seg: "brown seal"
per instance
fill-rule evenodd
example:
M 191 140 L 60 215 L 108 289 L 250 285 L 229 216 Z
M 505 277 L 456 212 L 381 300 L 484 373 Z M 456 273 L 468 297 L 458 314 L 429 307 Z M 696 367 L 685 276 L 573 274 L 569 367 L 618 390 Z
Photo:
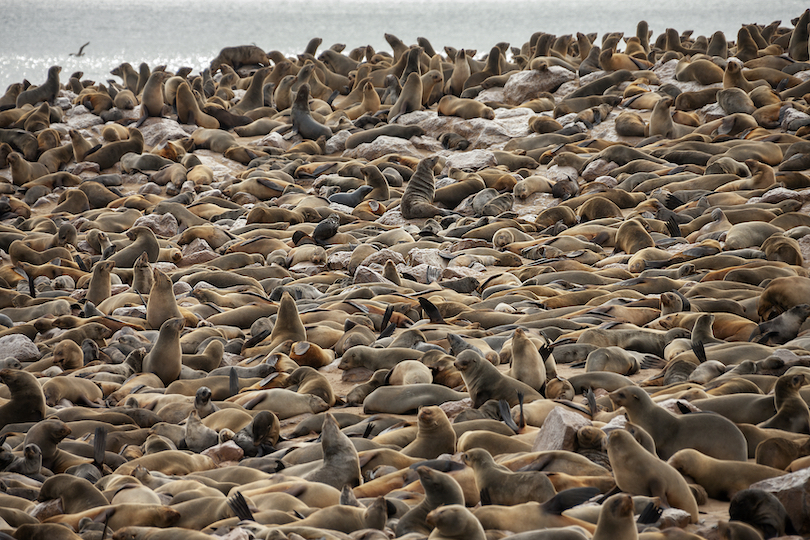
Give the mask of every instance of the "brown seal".
M 459 354 L 454 365 L 461 373 L 468 391 L 473 401 L 473 407 L 478 408 L 490 399 L 505 399 L 511 407 L 518 404 L 518 392 L 522 393 L 526 402 L 542 399 L 542 395 L 530 386 L 522 382 L 504 375 L 494 366 L 472 349 L 468 349 Z
M 290 114 L 290 118 L 294 129 L 305 139 L 316 140 L 322 136 L 328 139 L 332 137 L 332 130 L 328 127 L 320 123 L 312 117 L 309 105 L 310 88 L 309 84 L 304 84 L 297 90 Z
M 138 226 L 127 230 L 126 234 L 133 242 L 129 245 L 113 254 L 109 259 L 115 262 L 116 268 L 132 268 L 137 259 L 145 252 L 149 261 L 153 263 L 158 261 L 160 251 L 160 247 L 157 238 L 152 230 L 146 227 Z
M 447 210 L 440 209 L 433 205 L 435 189 L 433 174 L 433 169 L 438 160 L 438 156 L 432 156 L 421 160 L 407 185 L 399 205 L 404 219 L 429 218 L 438 215 L 446 216 L 453 213 Z
M 8 402 L 0 406 L 0 428 L 9 424 L 28 422 L 37 422 L 43 419 L 45 415 L 45 399 L 42 389 L 34 376 L 24 371 L 8 369 L 1 369 L 0 374 L 0 379 L 8 388 L 11 394 Z
M 46 82 L 39 86 L 34 87 L 19 93 L 16 100 L 16 107 L 21 109 L 23 105 L 29 104 L 34 105 L 40 102 L 44 102 L 53 103 L 60 89 L 59 74 L 61 71 L 61 66 L 51 66 L 48 70 Z
M 430 534 L 430 528 L 426 522 L 427 516 L 430 512 L 441 506 L 456 505 L 464 505 L 464 495 L 461 487 L 451 475 L 421 465 L 416 470 L 425 493 L 425 498 L 402 517 L 395 528 L 397 537 L 413 532 L 418 532 L 424 534 Z
M 655 404 L 647 393 L 639 387 L 628 386 L 610 393 L 611 400 L 619 407 L 624 407 L 631 422 L 638 425 L 653 437 L 658 455 L 665 460 L 682 448 L 693 448 L 707 455 L 720 459 L 739 461 L 746 461 L 748 456 L 746 440 L 738 428 L 731 422 L 725 418 L 715 414 L 703 413 L 693 413 L 676 416 Z
M 628 431 L 614 430 L 608 437 L 608 454 L 617 486 L 623 491 L 632 494 L 659 497 L 663 504 L 684 510 L 690 514 L 692 523 L 698 522 L 698 506 L 692 493 L 683 477 L 671 466 L 643 448 Z
M 799 392 L 801 388 L 808 380 L 803 373 L 784 374 L 777 380 L 774 390 L 774 399 L 777 410 L 776 415 L 764 422 L 757 425 L 761 428 L 771 428 L 798 433 L 810 434 L 810 410 Z
M 482 118 L 491 120 L 495 118 L 495 113 L 491 108 L 480 102 L 472 99 L 460 98 L 450 95 L 446 95 L 440 99 L 437 106 L 438 116 L 455 116 L 465 119 Z
M 173 284 L 170 278 L 159 269 L 154 269 L 153 276 L 153 283 L 149 293 L 147 304 L 146 317 L 147 322 L 152 329 L 159 329 L 167 320 L 175 318 L 183 317 L 177 305 L 173 289 Z
M 734 461 L 717 460 L 692 449 L 683 449 L 676 453 L 666 462 L 685 477 L 689 478 L 704 488 L 709 497 L 720 500 L 731 500 L 737 492 L 746 489 L 754 483 L 786 474 L 785 471 L 754 463 L 746 463 Z
M 634 505 L 632 497 L 625 493 L 620 493 L 612 496 L 603 502 L 599 516 L 596 529 L 592 540 L 611 540 L 620 538 L 624 540 L 633 540 L 638 538 L 638 533 L 634 519 Z
M 354 487 L 359 485 L 362 477 L 357 452 L 354 446 L 346 435 L 340 431 L 339 425 L 332 415 L 328 413 L 324 416 L 321 438 L 324 458 L 322 467 L 304 476 L 305 480 L 324 483 L 340 489 L 347 484 Z
M 501 465 L 496 464 L 489 452 L 482 448 L 472 448 L 463 453 L 461 457 L 463 462 L 474 469 L 476 485 L 480 493 L 481 499 L 489 504 L 511 506 L 532 501 L 540 503 L 545 502 L 554 496 L 556 492 L 546 473 L 538 471 L 531 471 L 513 472 Z
M 455 453 L 456 435 L 444 411 L 437 406 L 428 406 L 420 408 L 417 418 L 417 435 L 415 440 L 402 449 L 402 453 L 407 456 L 428 459 L 434 459 L 443 454 L 451 454 Z
M 161 325 L 158 337 L 150 352 L 143 360 L 143 371 L 156 374 L 166 386 L 179 378 L 182 366 L 182 351 L 180 345 L 179 336 L 184 324 L 184 318 L 174 318 L 166 321 Z
M 434 528 L 429 537 L 430 540 L 486 540 L 486 534 L 481 524 L 469 510 L 461 504 L 442 506 L 430 512 L 426 518 L 426 523 Z

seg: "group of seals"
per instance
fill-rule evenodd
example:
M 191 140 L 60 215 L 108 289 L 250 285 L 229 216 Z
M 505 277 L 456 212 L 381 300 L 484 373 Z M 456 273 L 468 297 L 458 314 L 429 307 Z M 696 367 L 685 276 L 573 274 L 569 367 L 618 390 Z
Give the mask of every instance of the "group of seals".
M 0 533 L 20 538 L 64 537 L 181 538 L 228 534 L 269 538 L 429 537 L 634 538 L 668 537 L 670 533 L 639 533 L 632 514 L 652 502 L 644 521 L 660 527 L 682 518 L 682 537 L 703 536 L 714 526 L 723 539 L 805 531 L 806 516 L 768 482 L 807 467 L 810 430 L 807 383 L 809 278 L 801 243 L 810 230 L 803 190 L 809 187 L 807 54 L 809 10 L 790 27 L 746 25 L 734 41 L 667 30 L 654 39 L 644 21 L 620 53 L 620 35 L 559 37 L 539 32 L 518 48 L 499 42 L 485 57 L 447 46 L 441 55 L 422 37 L 414 47 L 387 33 L 391 52 L 362 47 L 344 53 L 340 43 L 318 55 L 318 38 L 297 58 L 251 46 L 225 48 L 201 74 L 124 64 L 112 71 L 123 83 L 93 83 L 77 72 L 63 88 L 56 65 L 39 87 L 14 86 L 0 100 L 0 176 L 0 246 L 9 256 L 0 271 L 0 419 Z M 703 494 L 731 502 L 728 523 L 699 515 Z M 526 75 L 560 81 L 523 99 L 513 92 Z M 626 493 L 606 497 L 600 509 L 579 504 L 616 489 Z

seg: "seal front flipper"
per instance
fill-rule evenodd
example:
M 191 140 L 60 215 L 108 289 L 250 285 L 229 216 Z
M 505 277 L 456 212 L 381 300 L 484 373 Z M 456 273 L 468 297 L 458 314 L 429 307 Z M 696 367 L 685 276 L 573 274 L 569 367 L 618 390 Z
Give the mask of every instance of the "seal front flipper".
M 93 465 L 103 474 L 103 468 L 105 457 L 107 434 L 107 428 L 100 426 L 95 429 L 94 436 L 94 442 Z
M 549 514 L 559 515 L 566 510 L 589 500 L 600 493 L 599 489 L 591 487 L 584 487 L 580 488 L 573 488 L 562 491 L 541 505 L 542 509 Z
M 239 378 L 235 368 L 232 367 L 229 373 L 229 388 L 230 396 L 236 396 L 239 392 Z
M 431 323 L 436 324 L 449 324 L 445 322 L 438 309 L 435 305 L 424 297 L 420 297 L 419 300 L 420 305 L 428 318 L 429 318 Z
M 696 357 L 701 364 L 707 361 L 707 358 L 704 345 L 701 341 L 697 341 L 692 344 L 692 349 L 696 356 Z

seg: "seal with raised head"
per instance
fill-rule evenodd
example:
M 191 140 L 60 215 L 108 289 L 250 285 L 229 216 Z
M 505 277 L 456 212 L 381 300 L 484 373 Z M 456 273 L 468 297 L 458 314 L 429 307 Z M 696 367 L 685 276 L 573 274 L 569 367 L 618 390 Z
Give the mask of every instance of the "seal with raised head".
M 433 169 L 438 160 L 438 156 L 433 156 L 423 159 L 419 162 L 416 169 L 408 183 L 405 192 L 401 198 L 400 207 L 404 219 L 430 218 L 438 215 L 446 216 L 452 214 L 451 211 L 438 208 L 432 204 L 435 191 L 435 187 L 433 175 Z
M 45 399 L 42 389 L 34 376 L 24 371 L 3 368 L 0 372 L 0 381 L 7 386 L 11 394 L 10 400 L 0 407 L 0 428 L 9 424 L 29 422 L 37 422 L 43 419 L 45 415 Z

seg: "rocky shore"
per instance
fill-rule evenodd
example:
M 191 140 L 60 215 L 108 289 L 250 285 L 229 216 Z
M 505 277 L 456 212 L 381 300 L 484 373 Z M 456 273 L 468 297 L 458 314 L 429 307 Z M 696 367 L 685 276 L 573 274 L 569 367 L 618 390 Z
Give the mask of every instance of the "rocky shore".
M 387 33 L 390 50 L 327 48 L 316 38 L 295 59 L 248 45 L 223 49 L 203 73 L 169 73 L 157 66 L 110 66 L 114 81 L 89 81 L 53 66 L 41 81 L 15 83 L 0 102 L 0 539 L 347 539 L 744 539 L 810 536 L 806 487 L 810 450 L 810 342 L 805 332 L 810 326 L 810 141 L 809 9 L 792 21 L 743 26 L 736 36 L 698 36 L 639 25 L 637 35 L 530 35 L 524 44 L 497 43 L 486 53 L 420 40 L 412 46 Z

